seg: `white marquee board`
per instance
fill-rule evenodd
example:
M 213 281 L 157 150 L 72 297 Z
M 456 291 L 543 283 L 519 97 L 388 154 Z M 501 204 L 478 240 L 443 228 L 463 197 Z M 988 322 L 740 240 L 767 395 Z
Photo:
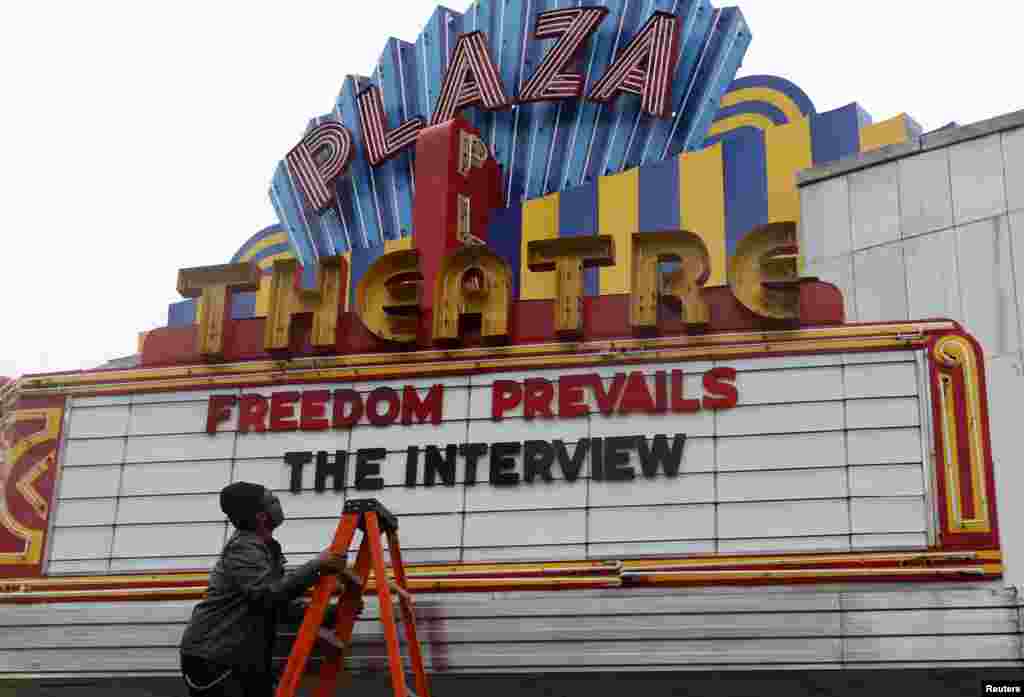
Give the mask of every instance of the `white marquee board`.
M 237 413 L 212 436 L 205 431 L 210 392 L 159 393 L 71 399 L 48 569 L 49 574 L 121 572 L 209 567 L 215 560 L 230 527 L 218 507 L 218 490 L 233 480 L 260 482 L 279 493 L 288 519 L 276 533 L 292 563 L 305 559 L 329 543 L 345 498 L 377 498 L 399 515 L 404 555 L 409 562 L 436 562 L 629 558 L 646 556 L 855 551 L 926 548 L 932 535 L 930 404 L 923 357 L 914 351 L 875 354 L 836 354 L 601 368 L 609 380 L 616 372 L 684 370 L 687 395 L 701 394 L 701 375 L 714 367 L 735 367 L 739 401 L 735 409 L 684 414 L 638 415 L 526 421 L 518 413 L 498 422 L 491 420 L 491 384 L 498 379 L 553 378 L 594 370 L 550 370 L 405 381 L 300 386 L 302 390 L 350 388 L 366 393 L 380 387 L 444 385 L 444 420 L 439 424 L 368 426 L 317 432 L 237 433 Z M 497 488 L 486 480 L 467 486 L 461 477 L 454 486 L 404 487 L 406 447 L 558 438 L 569 444 L 585 438 L 682 433 L 688 435 L 679 476 L 618 482 L 593 480 L 587 463 L 577 481 L 538 481 Z M 380 471 L 386 487 L 379 491 L 354 491 L 350 466 L 346 491 L 313 492 L 313 467 L 305 467 L 301 494 L 289 492 L 290 471 L 282 456 L 288 451 L 354 450 L 383 446 L 390 452 Z

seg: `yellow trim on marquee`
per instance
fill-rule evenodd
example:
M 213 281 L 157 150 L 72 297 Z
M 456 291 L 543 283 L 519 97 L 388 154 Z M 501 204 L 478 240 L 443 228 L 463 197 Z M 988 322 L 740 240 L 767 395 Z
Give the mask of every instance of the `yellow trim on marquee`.
M 44 425 L 42 429 L 16 442 L 8 454 L 12 471 L 21 458 L 31 449 L 44 443 L 57 440 L 62 413 L 62 409 L 31 409 L 14 412 L 14 422 L 44 420 Z M 0 553 L 0 564 L 21 565 L 34 565 L 39 563 L 41 559 L 45 529 L 33 530 L 24 527 L 10 515 L 4 500 L 0 500 L 0 524 L 27 543 L 21 553 Z M 32 495 L 26 496 L 25 488 L 31 488 L 31 493 L 38 499 L 38 494 L 32 486 L 36 480 L 51 463 L 58 471 L 54 473 L 54 481 L 58 480 L 60 473 L 55 459 L 55 449 L 40 460 L 45 466 L 41 469 L 37 465 L 18 481 L 15 488 L 33 504 Z M 45 510 L 40 513 L 45 516 Z
M 979 383 L 979 367 L 974 348 L 966 338 L 954 335 L 944 337 L 937 342 L 934 348 L 935 359 L 945 366 L 962 370 L 966 394 L 962 396 L 967 421 L 966 425 L 969 441 L 971 483 L 973 494 L 972 498 L 975 516 L 969 519 L 965 518 L 960 506 L 962 488 L 957 430 L 956 397 L 952 377 L 940 374 L 940 400 L 944 446 L 941 454 L 947 486 L 947 512 L 951 533 L 964 532 L 991 532 L 986 486 L 984 448 L 982 436 L 981 397 Z

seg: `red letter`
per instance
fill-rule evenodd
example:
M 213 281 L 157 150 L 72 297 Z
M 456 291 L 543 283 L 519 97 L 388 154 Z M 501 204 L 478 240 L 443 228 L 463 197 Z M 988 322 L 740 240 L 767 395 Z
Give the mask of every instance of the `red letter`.
M 737 373 L 733 368 L 715 368 L 704 375 L 703 382 L 705 392 L 715 397 L 705 396 L 703 402 L 704 408 L 714 410 L 728 409 L 736 406 L 738 402 L 738 391 L 734 384 Z
M 357 98 L 367 158 L 371 165 L 376 166 L 396 155 L 403 149 L 414 144 L 420 131 L 424 126 L 424 119 L 419 117 L 411 118 L 392 131 L 386 131 L 386 114 L 379 88 L 371 85 L 360 93 Z
M 364 409 L 361 395 L 354 390 L 348 389 L 336 390 L 334 394 L 333 411 L 333 427 L 336 429 L 347 428 L 355 425 L 362 417 Z M 346 404 L 351 405 L 351 411 L 347 416 L 345 413 L 345 408 Z
M 665 371 L 656 371 L 655 413 L 666 413 L 668 410 L 668 386 L 667 375 Z
M 372 391 L 367 399 L 366 408 L 367 416 L 370 423 L 376 426 L 386 426 L 392 424 L 398 419 L 401 409 L 400 398 L 397 392 L 391 388 L 381 387 Z M 378 406 L 383 401 L 387 407 L 387 411 L 382 414 L 378 412 Z
M 572 418 L 586 415 L 590 413 L 590 408 L 584 401 L 583 387 L 592 384 L 595 377 L 599 382 L 600 377 L 591 375 L 577 375 L 559 377 L 559 406 L 558 413 L 560 418 Z
M 546 56 L 534 74 L 521 90 L 518 100 L 525 102 L 576 97 L 583 95 L 584 76 L 573 72 L 568 73 L 562 72 L 578 54 L 585 43 L 608 14 L 608 9 L 600 7 L 554 9 L 538 14 L 534 39 L 561 38 Z
M 666 118 L 671 115 L 671 93 L 672 77 L 678 57 L 679 20 L 675 15 L 656 11 L 592 89 L 587 99 L 604 103 L 612 101 L 621 91 L 642 95 L 642 109 L 652 116 Z
M 524 384 L 524 419 L 532 419 L 539 415 L 546 418 L 554 418 L 551 407 L 554 397 L 554 386 L 546 378 L 527 379 Z
M 286 156 L 288 168 L 295 180 L 297 186 L 305 195 L 311 207 L 319 212 L 326 209 L 330 206 L 334 196 L 329 184 L 344 172 L 353 154 L 351 134 L 345 126 L 336 122 L 327 122 L 312 129 L 303 138 Z
M 300 408 L 300 429 L 304 431 L 317 431 L 329 429 L 330 424 L 326 416 L 326 403 L 330 398 L 330 392 L 325 390 L 302 393 Z
M 257 432 L 266 432 L 266 418 L 268 410 L 268 404 L 266 398 L 257 394 L 241 395 L 240 402 L 239 433 L 247 433 L 251 430 Z
M 685 388 L 684 383 L 685 377 L 683 371 L 679 370 L 672 370 L 672 387 L 671 408 L 673 413 L 693 413 L 699 411 L 700 407 L 700 399 L 684 399 Z
M 593 384 L 595 391 L 595 395 L 600 413 L 606 416 L 610 415 L 614 412 L 616 403 L 621 395 L 626 382 L 626 374 L 620 373 L 615 376 L 610 390 L 606 391 L 602 380 L 598 375 L 593 378 Z
M 295 418 L 294 407 L 301 395 L 297 392 L 272 393 L 270 403 L 270 431 L 290 431 L 297 430 L 298 424 Z
M 638 413 L 655 413 L 655 406 L 647 386 L 644 374 L 638 371 L 634 371 L 629 375 L 619 408 L 619 413 L 623 414 Z
M 503 380 L 498 380 L 493 383 L 492 388 L 492 420 L 502 420 L 506 411 L 516 408 L 522 402 L 522 389 L 519 383 L 513 381 Z
M 403 393 L 402 410 L 402 423 L 407 425 L 413 423 L 413 416 L 415 416 L 419 423 L 426 423 L 428 418 L 432 424 L 440 424 L 442 420 L 443 404 L 443 385 L 438 384 L 431 387 L 424 400 L 420 400 L 416 389 L 410 386 L 405 386 Z
M 209 400 L 208 412 L 206 429 L 207 433 L 212 434 L 216 433 L 218 424 L 227 420 L 231 417 L 230 407 L 234 405 L 237 401 L 237 397 L 233 395 L 212 395 Z
M 489 110 L 500 109 L 508 103 L 499 73 L 488 52 L 486 34 L 476 31 L 459 37 L 446 72 L 430 124 L 437 125 L 453 118 L 460 108 L 479 103 Z

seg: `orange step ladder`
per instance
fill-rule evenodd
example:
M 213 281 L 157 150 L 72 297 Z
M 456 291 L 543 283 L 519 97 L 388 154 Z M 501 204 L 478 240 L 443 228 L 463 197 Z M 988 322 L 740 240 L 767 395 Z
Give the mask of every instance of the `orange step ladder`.
M 338 650 L 325 658 L 320 669 L 320 680 L 315 693 L 316 697 L 332 697 L 335 693 L 346 649 L 351 640 L 355 622 L 372 569 L 380 605 L 380 618 L 383 625 L 394 697 L 431 697 L 417 637 L 412 597 L 409 592 L 397 534 L 398 519 L 374 498 L 346 501 L 330 550 L 339 553 L 347 553 L 358 528 L 364 535 L 351 571 L 355 581 L 347 584 L 339 599 L 335 626 L 332 632 L 322 627 L 326 608 L 338 582 L 335 576 L 323 576 L 316 586 L 276 692 L 276 697 L 294 697 L 317 639 L 321 639 Z M 398 596 L 415 683 L 415 693 L 407 687 L 392 604 L 392 590 Z M 381 541 L 382 534 L 387 536 L 394 581 L 388 580 Z

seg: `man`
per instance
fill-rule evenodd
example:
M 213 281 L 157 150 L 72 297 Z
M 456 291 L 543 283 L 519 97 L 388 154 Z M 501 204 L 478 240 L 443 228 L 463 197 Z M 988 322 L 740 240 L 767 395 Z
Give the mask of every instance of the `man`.
M 345 574 L 345 555 L 326 551 L 288 575 L 284 573 L 285 558 L 272 533 L 285 519 L 279 499 L 263 486 L 245 482 L 236 482 L 225 487 L 220 494 L 221 507 L 236 529 L 226 544 L 217 563 L 211 572 L 207 596 L 195 608 L 180 645 L 182 672 L 192 697 L 268 697 L 273 694 L 274 684 L 271 662 L 277 622 L 289 612 L 304 609 L 296 600 L 324 574 Z

